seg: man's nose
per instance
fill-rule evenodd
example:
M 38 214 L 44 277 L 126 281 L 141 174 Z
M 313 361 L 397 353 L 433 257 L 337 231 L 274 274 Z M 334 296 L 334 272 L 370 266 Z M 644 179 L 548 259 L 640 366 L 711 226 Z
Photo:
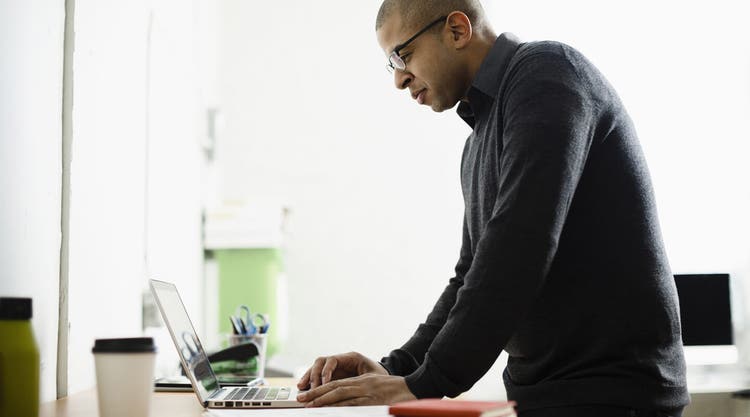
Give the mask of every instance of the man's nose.
M 407 71 L 403 71 L 396 69 L 394 72 L 394 81 L 397 88 L 402 90 L 408 87 L 413 80 L 413 75 Z

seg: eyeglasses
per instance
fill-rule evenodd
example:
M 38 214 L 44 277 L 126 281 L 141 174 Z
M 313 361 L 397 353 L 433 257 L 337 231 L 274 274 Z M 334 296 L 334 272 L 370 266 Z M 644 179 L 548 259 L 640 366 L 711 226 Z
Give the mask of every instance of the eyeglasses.
M 425 32 L 437 24 L 447 19 L 447 16 L 442 16 L 429 24 L 406 41 L 396 46 L 389 56 L 387 61 L 389 61 L 386 65 L 387 70 L 391 73 L 397 69 L 401 71 L 406 70 L 406 65 L 403 59 L 400 55 L 399 52 L 418 37 Z

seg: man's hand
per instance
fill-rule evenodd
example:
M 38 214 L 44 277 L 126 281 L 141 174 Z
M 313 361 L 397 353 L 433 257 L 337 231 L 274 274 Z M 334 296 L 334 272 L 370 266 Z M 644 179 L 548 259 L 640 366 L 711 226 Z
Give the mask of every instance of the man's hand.
M 388 372 L 378 363 L 356 352 L 347 353 L 324 357 L 317 358 L 311 368 L 305 373 L 297 384 L 298 389 L 303 390 L 308 389 L 314 389 L 319 386 L 335 380 L 363 375 L 369 373 L 384 375 L 388 375 Z
M 337 380 L 320 386 L 297 396 L 297 401 L 305 403 L 305 407 L 336 406 L 388 405 L 397 402 L 416 399 L 407 386 L 403 377 L 397 376 L 374 374 L 365 374 L 360 376 Z

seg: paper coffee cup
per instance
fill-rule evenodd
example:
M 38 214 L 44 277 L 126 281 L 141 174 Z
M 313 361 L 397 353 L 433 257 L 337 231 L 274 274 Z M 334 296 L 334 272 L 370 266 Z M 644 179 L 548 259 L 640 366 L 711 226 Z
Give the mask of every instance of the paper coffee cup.
M 125 338 L 123 339 L 97 339 L 92 350 L 95 360 L 98 402 L 99 413 L 100 417 L 148 417 L 150 413 L 154 379 L 154 369 L 156 349 L 152 338 Z

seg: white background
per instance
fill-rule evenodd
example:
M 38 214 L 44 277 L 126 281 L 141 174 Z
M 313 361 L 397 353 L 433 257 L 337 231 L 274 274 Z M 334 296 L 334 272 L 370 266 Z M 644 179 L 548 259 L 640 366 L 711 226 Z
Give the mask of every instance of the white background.
M 405 93 L 396 90 L 375 39 L 374 22 L 380 0 L 258 2 L 243 0 L 197 1 L 140 0 L 135 2 L 76 1 L 70 237 L 70 391 L 93 385 L 92 339 L 140 332 L 141 299 L 148 275 L 176 281 L 199 328 L 203 330 L 200 216 L 202 201 L 238 198 L 258 202 L 278 202 L 291 208 L 285 252 L 289 292 L 288 339 L 278 360 L 290 366 L 307 364 L 318 355 L 356 349 L 377 359 L 405 341 L 424 318 L 451 275 L 458 254 L 462 206 L 458 175 L 461 150 L 469 129 L 451 110 L 439 115 L 418 106 Z M 607 3 L 580 1 L 561 2 L 484 2 L 497 32 L 512 31 L 526 40 L 551 39 L 567 42 L 587 55 L 616 87 L 634 119 L 651 169 L 667 248 L 674 272 L 731 272 L 735 278 L 736 320 L 745 364 L 750 354 L 742 328 L 747 314 L 740 301 L 750 295 L 749 186 L 747 119 L 750 113 L 750 38 L 745 1 Z M 34 296 L 34 327 L 43 357 L 42 392 L 44 399 L 54 398 L 60 248 L 61 121 L 64 2 L 59 0 L 0 1 L 0 193 L 3 197 L 0 221 L 0 294 Z M 203 166 L 199 143 L 205 138 L 205 109 L 218 106 L 225 118 L 212 171 Z M 476 390 L 479 396 L 502 395 L 498 364 Z

